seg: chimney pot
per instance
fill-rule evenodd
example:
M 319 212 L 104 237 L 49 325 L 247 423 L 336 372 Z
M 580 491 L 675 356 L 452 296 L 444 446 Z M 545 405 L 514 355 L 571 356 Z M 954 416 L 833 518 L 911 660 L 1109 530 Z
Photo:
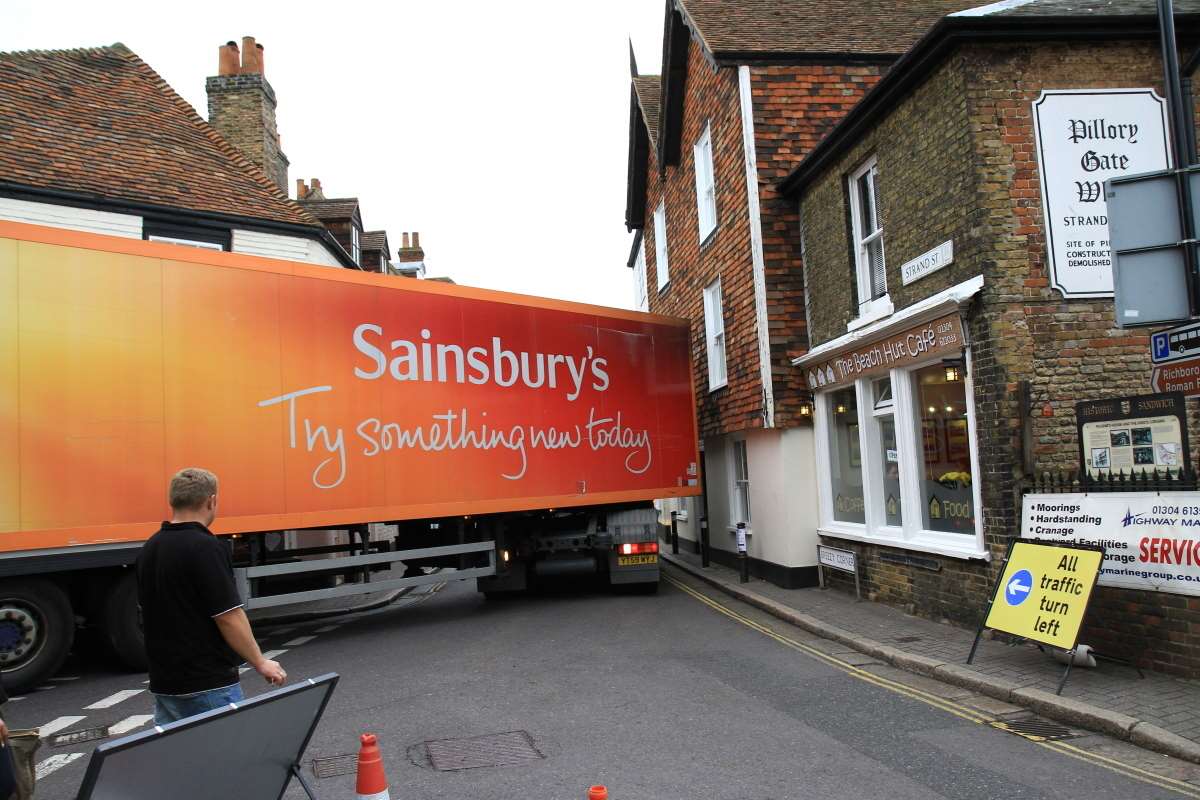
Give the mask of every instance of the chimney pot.
M 245 36 L 242 38 L 241 67 L 240 72 L 243 74 L 252 74 L 261 72 L 258 63 L 258 50 L 253 36 Z
M 296 179 L 296 196 L 298 201 L 304 199 L 308 192 L 305 183 L 303 179 Z
M 256 44 L 256 51 L 255 55 L 256 59 L 257 72 L 265 77 L 265 66 L 264 49 L 262 44 Z
M 313 189 L 316 190 L 321 189 L 321 184 L 319 178 L 311 178 L 310 182 Z
M 410 240 L 408 232 L 404 232 L 402 236 L 402 249 L 408 249 L 410 246 Z
M 414 249 L 420 249 L 419 236 L 419 232 L 412 232 L 412 245 Z
M 219 60 L 218 75 L 223 76 L 236 75 L 239 71 L 239 65 L 240 59 L 237 45 L 234 41 L 230 41 L 219 48 Z

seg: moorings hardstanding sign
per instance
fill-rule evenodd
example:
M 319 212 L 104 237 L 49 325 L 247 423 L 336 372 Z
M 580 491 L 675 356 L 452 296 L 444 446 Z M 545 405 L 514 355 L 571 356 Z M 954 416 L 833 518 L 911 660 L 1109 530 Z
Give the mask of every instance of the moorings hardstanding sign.
M 1023 499 L 1021 534 L 1023 538 L 1054 542 L 1103 546 L 1105 553 L 1099 577 L 1099 585 L 1200 596 L 1200 492 L 1157 493 L 1102 493 L 1026 494 Z
M 1170 168 L 1165 103 L 1151 88 L 1139 89 L 1045 90 L 1033 104 L 1034 124 L 1052 286 L 1066 297 L 1113 297 L 1112 257 L 1103 182 L 1110 178 Z

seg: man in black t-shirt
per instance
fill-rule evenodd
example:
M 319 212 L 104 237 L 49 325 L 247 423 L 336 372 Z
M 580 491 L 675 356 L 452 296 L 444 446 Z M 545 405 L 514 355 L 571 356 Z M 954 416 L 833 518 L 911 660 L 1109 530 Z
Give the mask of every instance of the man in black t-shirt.
M 148 540 L 137 561 L 137 575 L 150 677 L 150 688 L 156 699 L 155 723 L 160 725 L 217 708 L 243 699 L 237 667 L 245 660 L 272 685 L 282 685 L 287 675 L 278 663 L 264 657 L 254 637 L 234 580 L 230 551 L 226 543 L 214 536 L 208 529 L 217 513 L 217 477 L 204 469 L 190 468 L 178 472 L 171 480 L 169 494 L 173 518 Z

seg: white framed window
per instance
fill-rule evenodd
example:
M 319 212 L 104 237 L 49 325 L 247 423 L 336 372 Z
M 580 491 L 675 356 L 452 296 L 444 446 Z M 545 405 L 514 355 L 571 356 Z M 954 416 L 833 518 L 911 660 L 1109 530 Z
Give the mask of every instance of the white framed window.
M 815 408 L 821 531 L 828 535 L 959 557 L 985 558 L 978 480 L 978 460 L 971 381 L 961 370 L 950 370 L 939 360 L 858 380 L 851 384 L 817 393 Z
M 709 382 L 709 390 L 713 391 L 727 385 L 725 335 L 720 277 L 705 287 L 703 296 Z
M 735 439 L 730 442 L 730 476 L 731 486 L 730 521 L 733 527 L 743 522 L 749 528 L 751 521 L 750 492 L 750 479 L 748 465 L 747 443 L 745 439 Z
M 667 226 L 665 204 L 665 198 L 658 206 L 654 213 L 654 228 L 656 259 L 657 287 L 660 292 L 669 282 L 668 250 L 667 237 Z
M 878 162 L 873 158 L 852 174 L 849 179 L 850 204 L 858 293 L 858 323 L 863 324 L 891 313 L 893 309 L 887 289 L 883 231 L 878 194 Z
M 351 229 L 351 245 L 352 243 L 351 254 L 352 260 L 357 264 L 361 264 L 361 259 L 360 236 L 358 228 L 352 224 Z
M 644 238 L 639 245 L 633 269 L 634 275 L 634 294 L 636 310 L 648 311 L 647 267 L 645 256 Z
M 706 124 L 704 131 L 693 147 L 694 163 L 697 203 L 697 215 L 699 231 L 699 239 L 702 244 L 715 229 L 717 224 L 717 214 L 715 198 L 715 176 L 713 164 L 713 153 L 711 133 L 711 124 Z

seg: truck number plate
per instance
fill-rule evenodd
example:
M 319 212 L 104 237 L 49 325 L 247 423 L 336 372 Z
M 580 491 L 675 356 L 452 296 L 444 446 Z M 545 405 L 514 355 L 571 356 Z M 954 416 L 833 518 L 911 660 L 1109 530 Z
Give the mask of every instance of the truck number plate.
M 627 566 L 653 564 L 658 564 L 658 556 L 653 554 L 641 555 L 618 556 L 617 562 L 619 566 Z

